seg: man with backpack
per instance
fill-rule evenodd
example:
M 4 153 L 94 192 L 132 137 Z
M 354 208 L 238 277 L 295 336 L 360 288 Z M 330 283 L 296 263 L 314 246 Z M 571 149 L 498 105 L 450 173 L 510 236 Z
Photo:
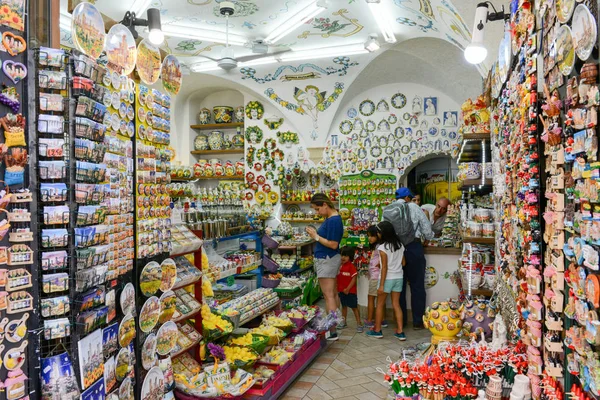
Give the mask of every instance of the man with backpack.
M 404 327 L 407 322 L 406 291 L 407 280 L 410 284 L 411 292 L 411 301 L 413 321 L 413 329 L 418 330 L 424 328 L 422 318 L 424 314 L 426 305 L 425 276 L 426 262 L 423 247 L 421 240 L 431 240 L 434 236 L 429 220 L 420 207 L 412 201 L 413 194 L 407 187 L 401 187 L 396 192 L 396 201 L 383 209 L 383 220 L 389 221 L 393 225 L 397 235 L 405 248 L 405 260 L 403 289 L 400 298 L 400 305 L 403 311 Z

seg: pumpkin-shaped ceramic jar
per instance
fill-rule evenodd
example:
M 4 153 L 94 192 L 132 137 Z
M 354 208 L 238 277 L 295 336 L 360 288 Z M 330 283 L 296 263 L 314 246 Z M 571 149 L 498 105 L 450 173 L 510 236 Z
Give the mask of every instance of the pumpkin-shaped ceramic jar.
M 208 143 L 211 150 L 220 150 L 223 148 L 224 140 L 224 133 L 221 131 L 212 131 L 208 136 Z
M 197 150 L 209 150 L 210 146 L 209 148 L 208 137 L 204 134 L 198 134 L 194 141 L 194 149 Z
M 433 335 L 431 343 L 436 344 L 442 341 L 456 341 L 456 336 L 460 331 L 462 327 L 462 321 L 460 316 L 463 308 L 458 301 L 451 301 L 447 302 L 436 302 L 426 309 L 425 314 L 423 317 L 423 322 Z
M 198 116 L 198 123 L 202 125 L 205 125 L 210 123 L 211 119 L 211 112 L 208 108 L 204 108 L 199 111 Z
M 214 108 L 213 106 L 214 120 L 216 124 L 219 124 L 229 123 L 233 122 L 233 108 L 228 106 L 215 106 Z

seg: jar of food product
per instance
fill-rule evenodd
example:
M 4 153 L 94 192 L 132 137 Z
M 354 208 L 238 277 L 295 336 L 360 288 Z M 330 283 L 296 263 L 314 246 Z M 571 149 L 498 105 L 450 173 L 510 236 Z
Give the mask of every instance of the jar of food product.
M 488 238 L 494 237 L 495 236 L 495 232 L 494 227 L 495 229 L 495 224 L 491 222 L 486 222 L 488 223 L 482 223 L 482 236 Z

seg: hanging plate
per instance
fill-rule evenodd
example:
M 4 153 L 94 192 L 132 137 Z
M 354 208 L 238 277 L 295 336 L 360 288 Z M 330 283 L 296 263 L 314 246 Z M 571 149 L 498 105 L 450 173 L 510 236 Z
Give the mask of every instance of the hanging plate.
M 111 70 L 118 68 L 118 72 L 124 75 L 129 75 L 135 68 L 137 57 L 137 51 L 136 42 L 130 30 L 122 24 L 115 24 L 110 29 L 106 37 L 106 42 L 105 49 L 108 61 L 107 68 Z
M 95 6 L 87 2 L 82 2 L 76 6 L 72 13 L 72 29 L 71 29 L 73 41 L 76 48 L 93 59 L 99 58 L 105 46 L 105 28 L 104 21 L 101 14 Z M 6 6 L 10 12 L 10 7 Z
M 385 99 L 381 99 L 377 104 L 377 106 L 376 108 L 378 112 L 389 112 L 389 106 L 386 100 Z
M 597 29 L 596 22 L 592 14 L 586 5 L 580 3 L 575 9 L 571 25 L 572 27 L 572 35 L 576 53 L 579 58 L 584 61 L 589 58 L 596 42 L 597 34 Z
M 575 0 L 556 0 L 555 3 L 556 11 L 556 15 L 559 22 L 563 24 L 567 22 L 570 18 L 572 14 L 575 7 Z
M 429 135 L 434 136 L 434 137 L 438 135 L 439 131 L 438 133 L 438 128 L 435 127 L 431 127 L 428 132 L 429 132 Z
M 403 127 L 396 127 L 394 133 L 396 139 L 401 139 L 403 138 L 405 134 L 404 129 Z
M 406 104 L 406 96 L 401 93 L 397 93 L 393 95 L 391 99 L 391 103 L 394 108 L 399 109 L 403 108 Z
M 356 108 L 352 107 L 347 110 L 347 114 L 348 118 L 352 118 L 351 119 L 355 118 L 358 114 Z
M 566 25 L 562 25 L 558 30 L 555 41 L 556 56 L 558 63 L 559 69 L 563 75 L 567 76 L 572 72 L 575 59 L 575 54 L 571 29 Z
M 379 123 L 377 127 L 377 130 L 380 132 L 389 132 L 390 130 L 390 126 L 389 122 L 385 119 L 382 119 Z
M 387 120 L 392 125 L 397 123 L 398 121 L 398 119 L 396 115 L 394 114 L 390 114 Z
M 369 132 L 374 132 L 376 128 L 376 125 L 374 121 L 370 120 L 369 119 L 366 123 L 366 130 Z
M 136 68 L 141 81 L 148 85 L 151 85 L 157 82 L 159 78 L 161 70 L 161 55 L 159 49 L 148 40 L 144 39 L 139 43 L 137 52 L 138 52 L 136 63 Z
M 351 121 L 349 120 L 344 120 L 340 123 L 339 128 L 340 132 L 345 135 L 349 134 L 352 130 L 353 129 L 353 125 Z
M 358 117 L 357 116 L 354 120 L 353 125 L 353 129 L 356 130 L 360 131 L 363 130 L 364 126 L 362 119 Z
M 370 100 L 365 100 L 360 103 L 359 108 L 360 113 L 364 116 L 368 116 L 372 115 L 375 111 L 376 108 L 374 102 Z

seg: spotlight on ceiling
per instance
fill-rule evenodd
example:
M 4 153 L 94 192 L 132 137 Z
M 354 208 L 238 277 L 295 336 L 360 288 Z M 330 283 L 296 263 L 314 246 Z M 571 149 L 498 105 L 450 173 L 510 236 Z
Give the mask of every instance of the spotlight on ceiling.
M 137 26 L 147 26 L 149 32 L 148 37 L 149 41 L 155 45 L 160 45 L 164 40 L 164 34 L 162 30 L 161 23 L 160 10 L 156 8 L 147 8 L 147 19 L 137 18 L 136 13 L 134 12 L 127 11 L 121 23 L 127 27 L 128 27 L 135 39 L 138 39 L 138 33 L 135 28 Z
M 504 5 L 501 11 L 497 11 L 492 3 L 487 1 L 478 4 L 476 10 L 471 43 L 464 49 L 464 56 L 467 62 L 474 64 L 481 64 L 486 58 L 488 52 L 483 42 L 485 25 L 488 22 L 499 20 L 507 21 L 510 17 L 510 15 L 504 12 Z M 494 12 L 489 12 L 489 6 L 491 6 Z
M 368 39 L 365 43 L 364 48 L 370 52 L 374 52 L 380 49 L 380 44 L 378 40 L 378 35 L 376 34 L 370 34 Z

